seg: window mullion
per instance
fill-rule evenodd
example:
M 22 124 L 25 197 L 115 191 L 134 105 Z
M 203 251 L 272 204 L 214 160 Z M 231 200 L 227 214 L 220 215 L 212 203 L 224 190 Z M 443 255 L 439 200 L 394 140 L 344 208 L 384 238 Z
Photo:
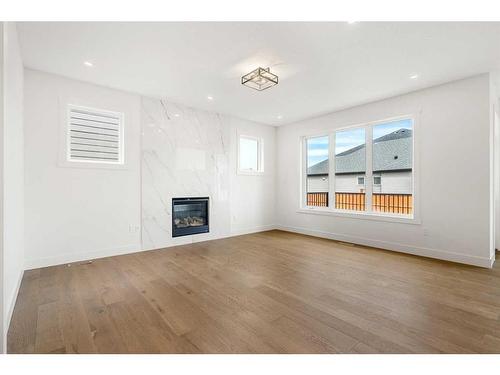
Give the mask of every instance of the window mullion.
M 301 176 L 301 201 L 300 203 L 301 207 L 307 207 L 307 151 L 307 137 L 303 137 L 302 139 L 301 146 L 301 159 L 302 159 L 301 163 L 302 167 Z
M 263 141 L 260 139 L 259 138 L 258 145 L 258 153 L 257 164 L 258 172 L 263 172 L 264 168 L 263 167 L 263 143 L 262 145 Z
M 372 149 L 373 143 L 372 141 L 373 137 L 373 130 L 372 126 L 367 126 L 365 129 L 365 140 L 366 148 L 365 146 L 366 153 L 365 158 L 366 162 L 365 169 L 365 208 L 366 212 L 371 212 L 372 210 L 373 180 L 373 165 L 372 161 L 373 155 Z
M 329 136 L 329 193 L 329 208 L 334 210 L 336 206 L 335 187 L 335 133 L 331 133 Z

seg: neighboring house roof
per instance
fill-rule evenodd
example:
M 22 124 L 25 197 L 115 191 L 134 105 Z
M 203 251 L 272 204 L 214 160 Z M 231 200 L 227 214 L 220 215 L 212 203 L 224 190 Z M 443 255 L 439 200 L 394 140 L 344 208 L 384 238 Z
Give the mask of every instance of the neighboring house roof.
M 405 170 L 412 169 L 412 145 L 411 130 L 403 129 L 406 134 L 410 133 L 410 135 L 396 139 L 387 140 L 374 143 L 374 150 L 373 171 L 375 172 L 401 170 Z
M 374 140 L 373 147 L 373 171 L 377 172 L 401 170 L 407 170 L 412 168 L 412 130 L 403 128 L 378 138 Z M 365 149 L 364 144 L 342 152 L 335 157 L 335 162 L 336 174 L 364 173 L 366 160 Z M 328 174 L 329 165 L 328 160 L 324 160 L 308 168 L 308 175 L 323 175 Z
M 309 175 L 324 175 L 328 174 L 329 166 L 328 159 L 323 161 L 322 161 L 313 165 L 314 166 L 309 167 L 307 173 Z

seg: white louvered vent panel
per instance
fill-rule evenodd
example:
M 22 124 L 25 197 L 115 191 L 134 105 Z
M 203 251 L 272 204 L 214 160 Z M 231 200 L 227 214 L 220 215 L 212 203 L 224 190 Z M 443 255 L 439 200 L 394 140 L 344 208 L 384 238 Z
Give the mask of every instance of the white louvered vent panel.
M 91 162 L 121 164 L 123 161 L 123 114 L 70 105 L 68 113 L 68 158 L 70 161 Z

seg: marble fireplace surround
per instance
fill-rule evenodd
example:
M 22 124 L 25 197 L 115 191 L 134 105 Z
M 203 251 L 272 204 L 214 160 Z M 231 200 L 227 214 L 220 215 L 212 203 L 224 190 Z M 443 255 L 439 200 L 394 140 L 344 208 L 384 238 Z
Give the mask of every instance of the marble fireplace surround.
M 144 250 L 161 248 L 269 229 L 273 228 L 274 218 L 274 156 L 275 128 L 231 117 L 179 105 L 164 100 L 141 97 L 142 153 L 141 162 L 142 178 L 142 245 Z M 181 197 L 205 197 L 209 197 L 209 211 L 210 233 L 172 238 L 172 198 Z M 263 176 L 244 176 L 237 173 L 237 137 L 239 133 L 261 137 L 264 141 L 266 170 Z

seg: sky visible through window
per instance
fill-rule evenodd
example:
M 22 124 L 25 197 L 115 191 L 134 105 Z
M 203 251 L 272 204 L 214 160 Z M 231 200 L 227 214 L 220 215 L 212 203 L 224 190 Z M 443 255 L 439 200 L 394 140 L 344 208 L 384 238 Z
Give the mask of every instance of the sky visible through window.
M 335 156 L 341 153 L 357 146 L 361 145 L 365 143 L 365 128 L 355 128 L 347 130 L 335 132 Z
M 336 132 L 335 143 L 335 154 L 337 155 L 354 147 L 361 145 L 365 143 L 365 133 L 363 128 L 352 129 Z M 309 138 L 307 141 L 307 162 L 309 167 L 322 161 L 328 159 L 328 136 L 319 137 Z M 403 128 L 406 129 L 412 129 L 412 119 L 403 119 L 382 124 L 379 124 L 373 127 L 373 139 L 376 139 L 382 136 Z
M 382 136 L 390 133 L 400 129 L 412 129 L 412 120 L 410 119 L 402 119 L 404 120 L 400 120 L 374 126 L 373 129 L 373 139 L 376 139 Z
M 324 136 L 322 137 L 316 137 L 307 139 L 307 163 L 309 167 L 318 163 L 324 160 L 328 159 L 328 136 Z

